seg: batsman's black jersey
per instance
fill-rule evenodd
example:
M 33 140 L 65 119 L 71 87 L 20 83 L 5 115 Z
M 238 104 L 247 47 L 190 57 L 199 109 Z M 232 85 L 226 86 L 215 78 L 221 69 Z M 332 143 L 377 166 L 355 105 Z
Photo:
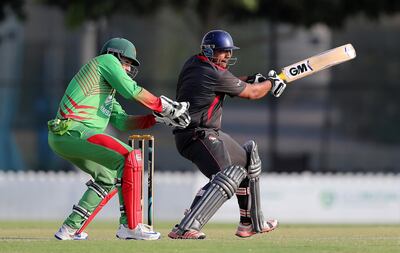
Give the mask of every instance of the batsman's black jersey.
M 201 55 L 195 55 L 188 59 L 185 63 L 180 74 L 178 81 L 176 94 L 177 94 L 176 101 L 188 101 L 190 104 L 189 111 L 191 118 L 191 122 L 187 129 L 199 128 L 210 128 L 219 130 L 221 126 L 221 122 L 223 102 L 226 95 L 232 96 L 236 96 L 244 90 L 246 84 L 227 70 L 220 67 L 212 63 L 205 57 Z

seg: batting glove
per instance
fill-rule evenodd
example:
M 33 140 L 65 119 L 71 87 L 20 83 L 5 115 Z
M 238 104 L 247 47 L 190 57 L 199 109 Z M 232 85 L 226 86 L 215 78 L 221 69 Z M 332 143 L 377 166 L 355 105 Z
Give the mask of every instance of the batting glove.
M 272 84 L 271 92 L 273 96 L 278 97 L 282 94 L 286 87 L 286 83 L 277 75 L 276 71 L 272 70 L 268 72 L 268 80 L 270 80 Z
M 246 82 L 247 83 L 251 84 L 263 82 L 264 81 L 268 79 L 260 73 L 257 73 L 253 75 L 247 77 Z

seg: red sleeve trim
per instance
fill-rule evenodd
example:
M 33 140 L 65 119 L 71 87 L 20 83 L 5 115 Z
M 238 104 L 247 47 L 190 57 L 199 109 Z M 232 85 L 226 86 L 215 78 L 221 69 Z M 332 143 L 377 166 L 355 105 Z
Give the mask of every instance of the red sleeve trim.
M 133 129 L 146 129 L 151 127 L 155 125 L 156 123 L 155 117 L 152 115 L 150 114 L 139 118 L 135 121 L 135 125 Z
M 154 111 L 158 112 L 162 112 L 162 103 L 160 98 L 153 95 L 149 92 L 145 92 L 147 93 L 140 92 L 136 98 L 137 102 L 138 101 L 148 108 Z

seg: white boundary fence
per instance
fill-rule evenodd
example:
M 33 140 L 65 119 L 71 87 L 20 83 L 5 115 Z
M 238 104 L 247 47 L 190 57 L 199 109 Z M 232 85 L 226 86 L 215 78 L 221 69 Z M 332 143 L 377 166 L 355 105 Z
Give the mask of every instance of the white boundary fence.
M 291 223 L 400 223 L 400 175 L 387 174 L 365 174 L 322 175 L 305 173 L 293 175 L 277 174 L 263 174 L 261 181 L 262 206 L 265 216 L 277 218 L 282 222 Z M 89 179 L 86 174 L 78 173 L 41 173 L 30 172 L 24 173 L 0 172 L 0 220 L 30 220 L 34 219 L 45 220 L 63 219 L 71 212 L 72 205 L 76 203 L 86 189 L 85 182 Z M 198 173 L 177 173 L 155 172 L 155 198 L 154 202 L 155 212 L 155 222 L 163 220 L 178 221 L 189 206 L 198 189 L 207 182 L 204 176 Z M 239 212 L 235 196 L 223 206 L 211 220 L 221 222 L 238 222 Z M 119 206 L 116 196 L 99 214 L 98 219 L 113 219 L 117 222 Z

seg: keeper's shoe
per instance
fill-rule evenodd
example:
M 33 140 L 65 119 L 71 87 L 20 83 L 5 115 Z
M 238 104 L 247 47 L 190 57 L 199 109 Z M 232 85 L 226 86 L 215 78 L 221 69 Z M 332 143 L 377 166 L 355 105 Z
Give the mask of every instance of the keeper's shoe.
M 160 239 L 161 234 L 152 230 L 151 227 L 145 224 L 139 223 L 135 229 L 130 229 L 126 226 L 128 225 L 121 224 L 116 234 L 116 238 L 128 240 L 130 239 L 139 240 L 155 240 Z
M 244 238 L 249 237 L 257 233 L 253 229 L 252 224 L 246 225 L 241 224 L 243 223 L 239 223 L 237 230 L 235 234 L 236 236 Z M 266 233 L 271 231 L 278 227 L 278 221 L 276 220 L 267 220 L 269 221 L 264 221 L 263 228 L 263 230 L 259 233 Z
M 183 231 L 177 227 L 179 226 L 177 224 L 168 235 L 171 239 L 191 239 L 195 240 L 204 239 L 206 238 L 206 236 L 203 232 L 192 229 L 184 231 Z
M 70 227 L 67 225 L 63 224 L 60 228 L 55 234 L 54 236 L 59 240 L 87 240 L 88 238 L 88 234 L 84 232 L 79 233 L 81 234 L 76 234 L 76 231 L 79 229 L 74 229 Z

